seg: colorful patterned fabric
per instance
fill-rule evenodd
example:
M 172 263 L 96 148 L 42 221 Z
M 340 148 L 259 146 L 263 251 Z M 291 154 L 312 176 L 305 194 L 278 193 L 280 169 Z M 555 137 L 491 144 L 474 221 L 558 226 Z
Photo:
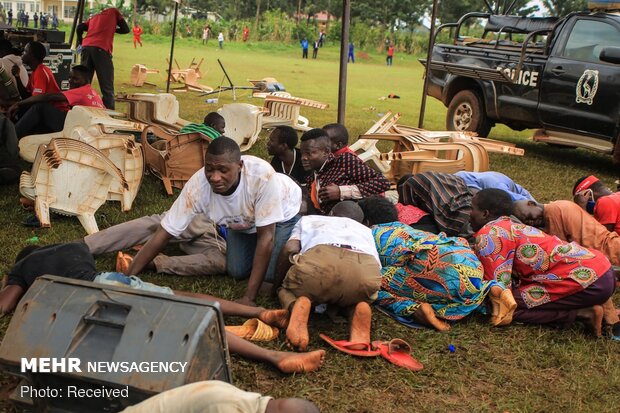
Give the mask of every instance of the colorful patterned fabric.
M 382 264 L 382 287 L 374 304 L 397 316 L 412 319 L 414 314 L 422 303 L 430 303 L 438 317 L 448 320 L 458 320 L 474 312 L 487 312 L 483 302 L 491 287 L 496 285 L 496 281 L 484 281 L 482 266 L 464 239 L 448 237 L 443 234 L 435 235 L 427 232 L 416 230 L 399 222 L 393 222 L 372 227 L 376 245 Z
M 388 190 L 390 186 L 389 181 L 380 173 L 366 166 L 356 155 L 346 152 L 335 158 L 331 153 L 328 159 L 320 170 L 308 176 L 307 181 L 307 187 L 312 189 L 315 176 L 319 183 L 315 185 L 317 193 L 321 186 L 322 187 L 334 184 L 339 186 L 354 185 L 358 188 L 362 197 L 366 197 L 384 192 Z M 320 203 L 319 208 L 322 213 L 327 214 L 338 201 L 332 201 L 328 202 Z
M 582 291 L 610 269 L 611 265 L 605 256 L 598 251 L 585 248 L 573 242 L 569 243 L 547 234 L 533 227 L 513 222 L 507 217 L 502 217 L 494 221 L 488 223 L 476 233 L 475 250 L 484 268 L 485 280 L 496 280 L 508 288 L 514 282 L 528 308 L 555 301 Z
M 414 205 L 432 215 L 440 231 L 445 233 L 449 236 L 461 236 L 467 238 L 473 234 L 469 225 L 469 217 L 471 209 L 472 194 L 463 179 L 454 175 L 434 172 L 425 172 L 414 175 L 398 188 L 400 198 L 405 205 Z

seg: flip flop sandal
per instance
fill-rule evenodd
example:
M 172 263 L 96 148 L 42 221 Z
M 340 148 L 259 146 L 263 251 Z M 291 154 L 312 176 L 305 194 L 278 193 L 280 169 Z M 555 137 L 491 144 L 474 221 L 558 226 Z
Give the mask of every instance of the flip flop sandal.
M 371 343 L 373 348 L 380 351 L 381 356 L 393 364 L 407 369 L 413 371 L 419 371 L 423 369 L 423 365 L 417 360 L 411 356 L 411 346 L 403 340 L 397 338 L 388 342 L 374 341 Z
M 242 326 L 225 326 L 226 331 L 250 341 L 271 341 L 277 338 L 279 334 L 278 328 L 270 326 L 256 318 L 248 319 Z
M 356 343 L 345 340 L 334 340 L 328 336 L 321 333 L 320 338 L 322 339 L 334 348 L 342 352 L 352 355 L 362 357 L 375 357 L 381 354 L 381 350 L 371 350 L 371 343 Z M 359 346 L 364 346 L 364 350 L 354 349 L 350 347 L 357 347 Z

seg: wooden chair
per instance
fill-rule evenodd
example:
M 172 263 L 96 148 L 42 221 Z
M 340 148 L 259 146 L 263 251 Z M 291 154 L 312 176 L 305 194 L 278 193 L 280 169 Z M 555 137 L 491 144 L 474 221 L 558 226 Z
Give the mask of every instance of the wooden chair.
M 148 126 L 143 130 L 141 140 L 148 169 L 163 182 L 167 195 L 173 195 L 173 187 L 181 189 L 196 171 L 204 166 L 204 159 L 206 150 L 212 139 L 200 133 L 171 134 L 157 126 Z M 149 142 L 149 135 L 152 135 L 164 142 L 161 147 Z
M 224 117 L 226 125 L 224 135 L 234 140 L 239 144 L 241 151 L 245 151 L 251 148 L 254 143 L 256 142 L 263 127 L 263 120 L 265 113 L 264 109 L 254 105 L 242 103 L 225 104 L 222 108 L 218 109 L 218 113 Z
M 132 68 L 130 74 L 130 81 L 133 86 L 140 87 L 145 84 L 155 86 L 155 84 L 146 82 L 148 74 L 159 73 L 159 70 L 155 69 L 148 69 L 145 65 L 139 64 L 135 64 Z
M 37 152 L 31 173 L 23 172 L 20 178 L 20 193 L 24 196 L 35 201 L 35 212 L 40 222 L 42 227 L 51 227 L 49 212 L 51 210 L 64 215 L 77 216 L 88 234 L 97 232 L 98 228 L 95 218 L 95 212 L 106 201 L 112 182 L 116 179 L 125 190 L 129 188 L 121 172 L 106 155 L 84 142 L 73 139 L 55 138 L 47 145 L 41 145 Z

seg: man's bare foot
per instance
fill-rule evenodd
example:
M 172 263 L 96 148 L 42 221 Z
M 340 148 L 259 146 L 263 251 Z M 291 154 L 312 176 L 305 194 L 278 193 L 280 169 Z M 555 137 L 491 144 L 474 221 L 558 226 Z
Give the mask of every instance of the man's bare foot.
M 265 323 L 271 326 L 281 328 L 283 329 L 287 327 L 289 320 L 289 311 L 285 309 L 281 309 L 277 310 L 264 310 L 259 314 L 258 318 Z
M 325 358 L 325 350 L 319 350 L 301 354 L 299 353 L 278 352 L 278 356 L 279 360 L 276 362 L 276 366 L 282 373 L 296 373 L 309 372 L 317 370 L 323 365 Z
M 602 337 L 602 324 L 604 312 L 602 306 L 596 304 L 595 306 L 578 310 L 577 313 L 577 317 L 584 320 L 591 329 L 595 337 Z
M 9 285 L 0 291 L 0 314 L 6 314 L 13 311 L 16 307 L 19 301 L 25 292 L 23 288 L 17 285 Z
M 446 331 L 450 330 L 449 324 L 437 318 L 431 305 L 427 303 L 422 303 L 418 309 L 414 314 L 414 317 L 420 322 L 426 325 L 429 325 L 439 331 Z
M 371 331 L 372 311 L 368 303 L 364 302 L 360 302 L 356 306 L 351 318 L 350 333 L 349 341 L 352 343 L 364 343 L 369 344 L 371 337 Z M 356 350 L 363 350 L 368 348 L 361 344 L 357 346 L 354 345 L 348 347 L 351 349 Z
M 498 286 L 492 286 L 488 296 L 492 306 L 492 316 L 490 321 L 493 326 L 502 326 L 509 325 L 512 321 L 513 316 L 517 306 L 513 296 L 511 290 L 502 288 Z
M 308 322 L 311 306 L 311 301 L 306 297 L 301 296 L 294 302 L 286 333 L 287 341 L 290 346 L 300 351 L 305 351 L 309 343 Z
M 121 273 L 126 274 L 130 265 L 133 260 L 133 258 L 131 255 L 123 253 L 122 251 L 118 251 L 116 259 L 115 271 L 119 273 Z

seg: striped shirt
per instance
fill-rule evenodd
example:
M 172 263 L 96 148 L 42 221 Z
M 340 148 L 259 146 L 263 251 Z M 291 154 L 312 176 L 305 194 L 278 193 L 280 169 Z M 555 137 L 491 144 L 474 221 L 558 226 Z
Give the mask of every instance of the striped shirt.
M 432 215 L 439 230 L 449 236 L 460 236 L 469 239 L 473 234 L 469 222 L 473 195 L 463 180 L 456 175 L 432 172 L 426 172 L 413 175 L 398 189 L 400 197 L 404 205 L 414 205 Z
M 207 136 L 212 139 L 218 138 L 221 134 L 212 127 L 201 123 L 200 124 L 196 123 L 191 123 L 180 129 L 179 133 L 201 133 Z

